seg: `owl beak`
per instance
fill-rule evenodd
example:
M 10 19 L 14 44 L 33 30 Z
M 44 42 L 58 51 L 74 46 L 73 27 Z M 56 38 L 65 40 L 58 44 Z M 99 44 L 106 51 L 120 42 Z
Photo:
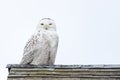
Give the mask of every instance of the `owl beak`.
M 49 29 L 47 28 L 46 26 L 45 30 Z
M 48 30 L 48 26 L 46 24 L 45 26 L 45 30 Z

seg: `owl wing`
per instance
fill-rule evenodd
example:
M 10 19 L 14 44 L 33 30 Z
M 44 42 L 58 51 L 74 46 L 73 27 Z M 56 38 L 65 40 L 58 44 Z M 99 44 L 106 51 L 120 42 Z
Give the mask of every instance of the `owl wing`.
M 28 64 L 32 62 L 34 55 L 34 54 L 36 51 L 37 50 L 36 47 L 38 40 L 38 33 L 37 35 L 33 35 L 28 41 L 26 44 L 25 48 L 24 49 L 23 57 L 21 63 L 22 64 Z

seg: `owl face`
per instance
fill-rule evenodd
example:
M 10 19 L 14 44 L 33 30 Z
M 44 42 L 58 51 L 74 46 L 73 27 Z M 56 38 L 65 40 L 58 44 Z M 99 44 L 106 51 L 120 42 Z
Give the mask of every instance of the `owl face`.
M 45 18 L 41 20 L 40 21 L 38 29 L 39 28 L 45 30 L 53 30 L 51 31 L 56 30 L 56 26 L 53 20 L 49 18 Z

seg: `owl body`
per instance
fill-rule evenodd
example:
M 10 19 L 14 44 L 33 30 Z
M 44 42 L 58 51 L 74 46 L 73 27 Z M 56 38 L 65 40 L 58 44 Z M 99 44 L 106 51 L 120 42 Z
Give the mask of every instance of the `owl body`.
M 23 57 L 21 63 L 22 64 L 27 64 L 42 65 L 54 65 L 56 55 L 57 51 L 58 43 L 58 35 L 56 31 L 56 27 L 53 22 L 52 20 L 47 19 L 43 19 L 43 20 L 39 22 L 43 22 L 39 25 L 41 26 L 38 26 L 36 31 L 35 33 L 30 39 L 27 43 L 24 49 L 24 52 Z M 52 23 L 53 27 L 51 25 L 50 29 L 49 27 Z M 45 21 L 47 20 L 46 24 L 44 21 L 45 20 Z M 46 27 L 47 25 L 47 29 Z M 43 26 L 44 25 L 46 26 Z

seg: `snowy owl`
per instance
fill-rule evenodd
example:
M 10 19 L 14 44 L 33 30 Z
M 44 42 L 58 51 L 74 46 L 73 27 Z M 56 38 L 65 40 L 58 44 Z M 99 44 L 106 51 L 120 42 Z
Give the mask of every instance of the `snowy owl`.
M 45 18 L 41 19 L 37 27 L 35 32 L 32 36 L 28 41 L 24 49 L 23 57 L 20 64 L 27 64 L 42 65 L 54 65 L 56 55 L 57 51 L 58 43 L 58 36 L 56 30 L 56 26 L 53 20 L 49 18 Z

